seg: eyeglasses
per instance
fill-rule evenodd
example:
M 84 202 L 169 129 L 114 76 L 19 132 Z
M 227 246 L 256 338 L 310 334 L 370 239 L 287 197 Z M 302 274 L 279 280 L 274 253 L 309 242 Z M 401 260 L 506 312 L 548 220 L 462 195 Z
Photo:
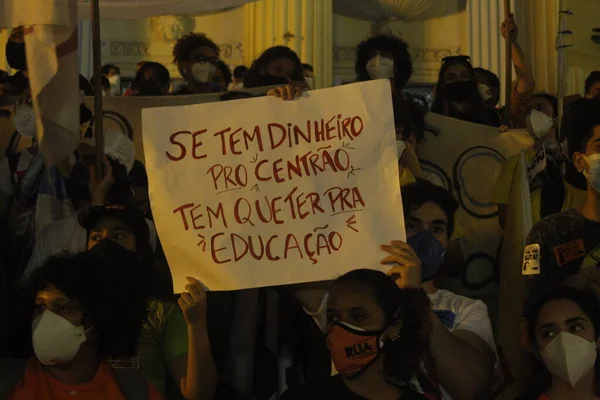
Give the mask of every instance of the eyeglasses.
M 470 56 L 464 55 L 457 55 L 453 56 L 448 56 L 443 58 L 442 60 L 442 64 L 446 63 L 447 62 L 455 61 L 471 63 L 471 59 Z
M 211 57 L 207 57 L 202 55 L 198 55 L 192 58 L 191 57 L 191 61 L 198 62 L 208 62 L 212 64 L 218 64 L 219 61 L 218 58 Z

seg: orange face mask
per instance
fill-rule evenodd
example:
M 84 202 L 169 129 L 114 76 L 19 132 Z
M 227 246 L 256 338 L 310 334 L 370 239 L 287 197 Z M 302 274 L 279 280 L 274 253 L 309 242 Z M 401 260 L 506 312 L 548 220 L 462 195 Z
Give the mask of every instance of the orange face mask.
M 380 337 L 383 331 L 376 332 L 370 331 L 365 331 L 342 322 L 336 321 L 326 337 L 326 342 L 336 369 L 343 376 L 348 378 L 354 376 L 370 364 L 381 354 L 380 350 L 381 348 Z

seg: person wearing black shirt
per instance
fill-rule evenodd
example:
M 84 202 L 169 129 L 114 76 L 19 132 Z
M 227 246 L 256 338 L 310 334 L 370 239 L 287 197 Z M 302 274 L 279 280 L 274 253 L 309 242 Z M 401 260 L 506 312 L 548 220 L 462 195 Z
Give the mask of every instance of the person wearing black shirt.
M 422 365 L 428 361 L 428 347 L 430 323 L 429 301 L 424 291 L 414 288 L 400 289 L 395 282 L 382 272 L 363 269 L 349 272 L 333 282 L 326 304 L 326 342 L 338 374 L 324 382 L 291 388 L 282 396 L 280 400 L 319 399 L 357 400 L 378 398 L 413 399 L 439 398 L 439 392 L 423 371 Z M 420 393 L 427 393 L 427 397 Z

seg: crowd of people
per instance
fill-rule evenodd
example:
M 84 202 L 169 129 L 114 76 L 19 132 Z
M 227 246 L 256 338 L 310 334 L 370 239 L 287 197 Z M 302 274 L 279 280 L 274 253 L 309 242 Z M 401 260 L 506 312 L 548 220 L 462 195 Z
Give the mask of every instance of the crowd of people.
M 375 35 L 356 46 L 356 81 L 390 80 L 399 159 L 398 164 L 407 241 L 391 239 L 379 248 L 387 273 L 366 269 L 354 270 L 331 281 L 226 292 L 210 292 L 193 276 L 183 292 L 175 295 L 170 271 L 153 221 L 145 166 L 136 159 L 132 139 L 119 132 L 105 131 L 104 159 L 97 161 L 91 111 L 80 103 L 81 143 L 76 152 L 54 167 L 46 168 L 36 145 L 36 121 L 29 88 L 23 28 L 14 28 L 6 45 L 7 60 L 15 75 L 1 74 L 0 101 L 18 97 L 10 116 L 16 129 L 0 166 L 0 398 L 19 400 L 44 399 L 371 399 L 490 399 L 505 376 L 486 304 L 444 289 L 438 277 L 459 275 L 465 262 L 459 240 L 465 234 L 454 220 L 460 205 L 449 191 L 428 181 L 417 156 L 425 137 L 427 112 L 506 130 L 526 129 L 534 143 L 525 153 L 528 164 L 543 155 L 545 167 L 529 179 L 533 225 L 524 252 L 536 255 L 524 271 L 524 348 L 531 357 L 524 370 L 509 371 L 532 378 L 521 399 L 600 399 L 600 362 L 597 357 L 600 332 L 600 189 L 600 70 L 590 74 L 585 85 L 585 97 L 566 104 L 561 127 L 558 123 L 559 101 L 553 94 L 537 91 L 532 68 L 518 41 L 518 32 L 513 15 L 501 25 L 502 36 L 510 38 L 516 77 L 510 104 L 499 108 L 501 82 L 493 72 L 474 66 L 466 54 L 443 59 L 431 107 L 405 91 L 414 68 L 406 41 L 390 35 Z M 270 86 L 268 95 L 292 101 L 313 88 L 319 72 L 286 46 L 268 48 L 249 66 L 229 67 L 221 58 L 221 49 L 204 33 L 189 33 L 176 42 L 172 59 L 184 83 L 176 86 L 167 67 L 157 62 L 140 61 L 131 87 L 124 87 L 118 65 L 104 65 L 101 77 L 80 78 L 81 94 L 92 95 L 95 80 L 100 78 L 103 96 L 156 96 L 222 93 L 221 101 L 253 97 L 242 89 Z M 504 229 L 511 211 L 509 199 L 518 160 L 517 155 L 505 161 L 490 200 L 498 205 L 500 227 Z M 104 162 L 103 174 L 97 175 L 96 161 Z

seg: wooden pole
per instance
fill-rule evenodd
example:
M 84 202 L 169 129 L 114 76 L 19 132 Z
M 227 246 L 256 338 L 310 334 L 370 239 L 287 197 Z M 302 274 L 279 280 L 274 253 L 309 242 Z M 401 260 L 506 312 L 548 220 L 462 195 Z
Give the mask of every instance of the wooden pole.
M 505 63 L 505 104 L 503 116 L 503 124 L 507 126 L 511 126 L 511 118 L 510 120 L 511 112 L 512 88 L 512 38 L 509 31 L 507 33 L 505 43 L 505 56 L 506 54 Z M 510 0 L 504 0 L 504 8 L 505 20 L 510 19 L 511 9 Z
M 94 80 L 93 84 L 94 88 L 94 133 L 96 149 L 96 173 L 98 178 L 103 178 L 104 154 L 103 116 L 102 78 L 101 67 L 101 40 L 100 23 L 99 0 L 91 0 L 91 6 L 93 45 L 93 62 Z

